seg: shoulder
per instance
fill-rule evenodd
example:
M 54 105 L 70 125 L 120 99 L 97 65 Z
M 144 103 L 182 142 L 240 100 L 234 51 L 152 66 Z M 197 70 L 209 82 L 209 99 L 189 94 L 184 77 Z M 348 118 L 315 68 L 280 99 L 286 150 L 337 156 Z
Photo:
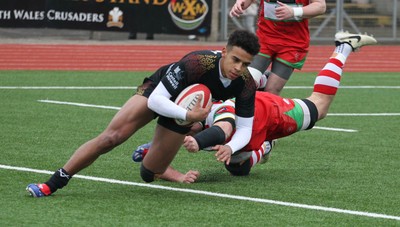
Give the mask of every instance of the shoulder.
M 200 67 L 209 70 L 216 67 L 222 55 L 220 51 L 205 50 L 201 50 L 199 51 L 194 51 L 188 54 L 180 60 L 180 63 L 184 65 L 186 69 L 187 68 L 196 68 Z
M 195 59 L 208 58 L 214 58 L 216 59 L 221 57 L 222 56 L 221 51 L 205 50 L 197 50 L 199 51 L 194 51 L 189 53 L 182 58 L 183 59 L 190 59 L 197 58 Z
M 249 72 L 245 72 L 239 78 L 235 80 L 238 86 L 237 91 L 239 92 L 237 98 L 246 100 L 250 98 L 255 96 L 255 93 L 257 89 L 257 86 L 253 78 L 250 74 Z

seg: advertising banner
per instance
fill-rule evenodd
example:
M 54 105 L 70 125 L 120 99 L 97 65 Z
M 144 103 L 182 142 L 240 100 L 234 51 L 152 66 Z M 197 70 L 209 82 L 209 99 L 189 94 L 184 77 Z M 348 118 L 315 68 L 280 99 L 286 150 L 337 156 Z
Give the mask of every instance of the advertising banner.
M 149 33 L 184 34 L 209 35 L 211 24 L 211 10 L 212 0 L 0 0 L 0 27 L 56 28 L 79 29 L 102 31 L 127 31 Z

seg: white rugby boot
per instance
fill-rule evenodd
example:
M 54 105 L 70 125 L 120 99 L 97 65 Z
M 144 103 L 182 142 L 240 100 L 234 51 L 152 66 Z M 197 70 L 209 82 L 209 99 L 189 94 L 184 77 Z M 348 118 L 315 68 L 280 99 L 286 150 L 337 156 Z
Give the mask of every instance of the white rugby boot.
M 357 34 L 349 33 L 348 31 L 344 32 L 345 31 L 340 31 L 335 34 L 335 42 L 336 46 L 337 46 L 343 43 L 347 43 L 352 46 L 353 52 L 358 50 L 363 46 L 370 45 L 374 45 L 378 42 L 377 41 L 374 37 L 367 34 Z

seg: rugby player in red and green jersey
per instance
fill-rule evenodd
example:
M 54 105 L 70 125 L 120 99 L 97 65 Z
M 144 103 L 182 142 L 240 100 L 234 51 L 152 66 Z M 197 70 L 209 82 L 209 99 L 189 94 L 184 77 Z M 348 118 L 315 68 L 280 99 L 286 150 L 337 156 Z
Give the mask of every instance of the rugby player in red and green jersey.
M 267 72 L 268 78 L 264 90 L 274 94 L 279 95 L 295 69 L 301 69 L 305 62 L 309 47 L 310 39 L 309 29 L 308 25 L 309 19 L 325 13 L 326 9 L 326 4 L 325 0 L 261 0 L 259 6 L 259 14 L 257 24 L 257 35 L 260 41 L 261 48 L 259 53 L 254 59 L 248 69 L 255 78 L 260 78 L 271 64 L 271 69 Z M 255 0 L 237 0 L 230 12 L 230 15 L 237 17 L 243 14 L 244 10 Z

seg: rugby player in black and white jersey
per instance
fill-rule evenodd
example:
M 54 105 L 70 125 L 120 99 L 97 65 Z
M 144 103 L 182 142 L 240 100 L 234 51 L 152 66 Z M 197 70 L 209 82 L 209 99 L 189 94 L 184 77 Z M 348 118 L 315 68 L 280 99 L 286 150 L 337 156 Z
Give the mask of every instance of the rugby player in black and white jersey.
M 343 73 L 344 66 L 351 53 L 366 45 L 374 45 L 378 42 L 373 37 L 366 34 L 353 34 L 346 32 L 340 31 L 335 34 L 335 49 L 325 65 L 317 75 L 314 82 L 314 88 L 310 96 L 304 99 L 283 98 L 268 92 L 257 92 L 255 98 L 255 110 L 253 128 L 250 141 L 242 150 L 235 153 L 232 157 L 229 163 L 224 163 L 227 170 L 234 176 L 244 176 L 249 174 L 252 167 L 258 163 L 265 163 L 269 158 L 271 154 L 272 145 L 271 141 L 278 138 L 282 138 L 304 130 L 308 130 L 314 127 L 316 122 L 325 118 L 332 103 L 337 93 Z M 222 145 L 215 143 L 215 138 L 229 138 L 235 131 L 234 123 L 236 118 L 235 113 L 235 101 L 232 99 L 221 102 L 214 102 L 211 112 L 205 121 L 200 124 L 193 124 L 191 132 L 185 139 L 183 145 L 189 152 L 197 152 L 200 150 L 213 150 Z M 195 183 L 200 175 L 199 171 L 191 170 L 185 173 L 180 172 L 171 166 L 158 178 L 174 182 L 187 183 Z M 137 147 L 132 156 L 134 162 L 141 162 L 152 146 L 151 142 Z M 260 88 L 266 85 L 267 78 L 263 78 L 260 82 Z M 214 133 L 213 128 L 218 128 L 222 129 L 221 135 Z
M 234 97 L 236 98 L 236 132 L 232 140 L 217 151 L 217 160 L 229 163 L 231 155 L 246 145 L 250 140 L 254 114 L 254 105 L 256 85 L 247 68 L 253 58 L 259 51 L 258 39 L 254 34 L 243 30 L 237 30 L 230 35 L 227 45 L 220 51 L 197 51 L 189 53 L 179 61 L 162 67 L 144 81 L 137 91 L 124 105 L 111 121 L 105 130 L 96 137 L 80 146 L 65 165 L 56 171 L 46 183 L 32 184 L 27 185 L 27 190 L 33 197 L 41 197 L 50 195 L 67 184 L 73 175 L 92 164 L 99 156 L 108 152 L 124 142 L 152 120 L 158 117 L 157 125 L 155 131 L 151 148 L 141 164 L 140 173 L 143 180 L 147 182 L 151 182 L 165 171 L 174 158 L 191 127 L 178 126 L 173 119 L 181 119 L 186 121 L 195 122 L 204 120 L 212 107 L 201 108 L 199 103 L 190 111 L 176 105 L 173 101 L 183 89 L 195 83 L 201 83 L 207 86 L 215 99 L 224 100 Z M 219 145 L 225 141 L 216 141 Z

